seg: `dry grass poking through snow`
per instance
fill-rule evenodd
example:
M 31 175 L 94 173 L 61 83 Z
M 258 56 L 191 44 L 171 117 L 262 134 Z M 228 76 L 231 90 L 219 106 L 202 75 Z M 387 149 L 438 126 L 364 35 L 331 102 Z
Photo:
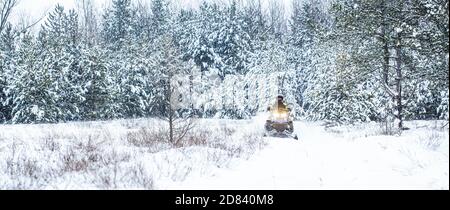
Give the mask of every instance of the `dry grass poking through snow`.
M 170 179 L 174 181 L 181 181 L 192 174 L 207 175 L 212 168 L 228 166 L 234 158 L 247 158 L 267 144 L 258 134 L 237 129 L 243 125 L 236 124 L 212 125 L 203 122 L 190 132 L 177 144 L 172 144 L 167 141 L 167 134 L 158 121 L 146 119 L 103 122 L 72 123 L 53 125 L 0 125 L 0 189 L 158 189 L 158 181 L 162 179 Z

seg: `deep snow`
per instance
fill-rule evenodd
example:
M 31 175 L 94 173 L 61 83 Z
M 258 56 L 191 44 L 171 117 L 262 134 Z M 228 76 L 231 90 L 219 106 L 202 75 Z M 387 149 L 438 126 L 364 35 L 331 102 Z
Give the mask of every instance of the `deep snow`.
M 377 122 L 327 128 L 320 122 L 299 121 L 294 123 L 300 140 L 273 138 L 261 138 L 264 116 L 260 116 L 252 121 L 212 120 L 200 120 L 197 127 L 207 131 L 208 143 L 177 148 L 162 145 L 142 146 L 133 145 L 127 139 L 127 134 L 142 127 L 151 128 L 159 124 L 152 120 L 146 119 L 99 122 L 73 123 L 50 125 L 0 125 L 0 189 L 254 189 L 443 189 L 449 189 L 449 140 L 448 127 L 442 128 L 444 121 L 412 121 L 405 124 L 412 129 L 399 135 L 389 136 L 383 135 L 381 126 Z
M 161 189 L 237 189 L 268 190 L 342 189 L 449 189 L 449 155 L 448 127 L 446 131 L 439 129 L 441 124 L 434 122 L 415 121 L 417 122 L 407 122 L 407 126 L 411 126 L 412 130 L 406 131 L 400 136 L 377 136 L 380 128 L 377 124 L 363 124 L 359 126 L 339 127 L 334 131 L 328 131 L 319 123 L 296 122 L 296 130 L 300 137 L 300 141 L 288 139 L 268 138 L 269 145 L 263 150 L 248 161 L 239 162 L 235 167 L 228 169 L 216 169 L 211 177 L 193 177 L 183 182 L 175 182 L 167 183 Z

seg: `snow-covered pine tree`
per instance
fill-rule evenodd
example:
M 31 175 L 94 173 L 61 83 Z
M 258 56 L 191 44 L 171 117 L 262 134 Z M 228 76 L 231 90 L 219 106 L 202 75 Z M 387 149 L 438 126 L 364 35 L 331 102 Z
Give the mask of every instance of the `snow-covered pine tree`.
M 327 6 L 320 2 L 306 2 L 294 1 L 293 7 L 294 11 L 291 20 L 291 34 L 289 40 L 290 47 L 293 52 L 288 59 L 292 64 L 296 70 L 293 76 L 298 82 L 295 88 L 297 94 L 295 98 L 302 108 L 298 111 L 305 111 L 308 118 L 316 120 L 331 120 L 337 122 L 343 122 L 366 121 L 372 120 L 375 113 L 373 105 L 371 88 L 367 92 L 365 88 L 371 87 L 368 74 L 352 62 L 355 58 L 353 55 L 352 43 L 345 42 L 337 35 L 341 32 L 333 24 L 333 18 L 338 18 L 334 14 L 329 11 Z
M 151 14 L 149 6 L 147 2 L 138 1 L 132 8 L 131 17 L 131 30 L 130 32 L 131 40 L 136 43 L 144 43 L 149 41 L 153 35 L 151 23 Z
M 248 33 L 252 41 L 258 41 L 267 40 L 268 36 L 267 29 L 267 18 L 264 13 L 263 3 L 262 0 L 251 0 L 245 2 L 246 4 L 242 12 L 242 16 L 243 22 L 242 26 L 244 30 Z
M 179 48 L 183 54 L 183 59 L 186 60 L 192 59 L 192 50 L 194 43 L 198 38 L 198 27 L 200 26 L 199 21 L 197 15 L 195 11 L 191 9 L 181 9 L 177 17 L 173 26 L 174 30 L 174 41 L 176 44 L 177 48 Z
M 312 55 L 311 51 L 314 44 L 314 25 L 312 25 L 318 21 L 314 21 L 317 9 L 312 9 L 313 4 L 309 1 L 305 2 L 298 0 L 294 0 L 292 3 L 293 12 L 290 21 L 290 25 L 289 48 L 290 53 L 288 57 L 289 62 L 293 64 L 296 71 L 295 79 L 298 81 L 296 89 L 296 100 L 304 109 L 308 109 L 308 105 L 304 99 L 304 95 L 308 84 L 308 76 L 311 72 L 312 64 Z
M 193 40 L 188 50 L 188 54 L 190 54 L 195 61 L 196 65 L 200 67 L 202 75 L 203 75 L 212 68 L 216 68 L 221 62 L 220 58 L 215 51 L 214 46 L 215 31 L 219 30 L 219 24 L 222 22 L 221 11 L 216 4 L 208 4 L 205 0 L 200 7 L 198 23 L 194 23 L 195 36 L 190 36 Z
M 437 111 L 438 107 L 441 102 L 441 93 L 448 90 L 448 24 L 442 24 L 448 21 L 448 16 L 446 12 L 448 9 L 448 4 L 443 1 L 411 1 L 404 5 L 405 19 L 403 33 L 407 34 L 403 40 L 404 47 L 403 51 L 405 78 L 404 86 L 405 104 L 405 117 L 408 119 L 435 119 L 439 117 Z
M 111 8 L 108 9 L 103 16 L 102 33 L 101 31 L 103 44 L 114 50 L 120 49 L 124 44 L 125 39 L 127 39 L 132 28 L 132 19 L 131 0 L 113 0 Z
M 306 91 L 305 98 L 310 105 L 307 114 L 310 119 L 317 120 L 328 120 L 339 123 L 343 123 L 364 122 L 371 121 L 376 114 L 376 110 L 372 100 L 373 96 L 373 87 L 370 82 L 356 66 L 351 65 L 351 53 L 347 52 L 343 45 L 339 48 L 335 47 L 319 46 L 322 48 L 321 53 L 321 62 L 315 64 L 314 73 Z
M 62 6 L 57 5 L 54 10 L 49 16 L 42 28 L 39 39 L 39 43 L 42 48 L 41 56 L 49 59 L 51 63 L 46 67 L 54 83 L 51 91 L 57 92 L 58 102 L 58 107 L 62 110 L 58 119 L 68 121 L 81 119 L 80 106 L 84 99 L 82 95 L 82 84 L 80 83 L 82 71 L 79 64 L 80 58 L 80 34 L 78 24 L 78 15 L 74 10 L 70 10 L 67 14 Z
M 296 100 L 296 92 L 295 90 L 298 85 L 298 82 L 295 77 L 295 70 L 292 64 L 288 60 L 290 52 L 286 44 L 270 38 L 270 40 L 257 43 L 259 47 L 257 49 L 251 57 L 250 62 L 252 65 L 249 71 L 246 75 L 246 84 L 249 88 L 250 97 L 253 94 L 253 102 L 250 108 L 252 110 L 265 111 L 268 105 L 274 102 L 277 95 L 283 95 L 291 108 L 297 115 L 301 113 L 299 104 Z
M 17 65 L 16 44 L 16 33 L 13 29 L 11 24 L 7 24 L 5 29 L 0 35 L 0 123 L 6 122 L 10 120 L 11 118 L 12 101 L 7 99 L 7 93 L 8 87 L 14 75 L 15 71 L 15 66 Z
M 58 122 L 61 112 L 58 106 L 58 93 L 53 91 L 55 82 L 48 67 L 52 62 L 49 57 L 40 55 L 42 52 L 41 46 L 35 42 L 32 36 L 28 34 L 24 34 L 20 41 L 17 52 L 18 54 L 18 59 L 15 74 L 7 92 L 8 96 L 12 99 L 13 106 L 12 111 L 12 123 L 51 123 Z
M 84 100 L 81 107 L 82 119 L 87 120 L 112 119 L 116 117 L 119 110 L 119 108 L 114 99 L 118 97 L 117 89 L 116 90 L 108 68 L 106 52 L 97 46 L 93 48 L 85 49 L 81 50 L 81 56 L 79 66 L 82 69 L 81 80 L 83 91 L 83 96 Z
M 287 31 L 286 10 L 285 6 L 283 1 L 275 0 L 272 0 L 268 1 L 268 7 L 267 9 L 269 14 L 268 15 L 269 18 L 268 21 L 269 28 L 268 29 L 271 36 L 278 41 L 280 41 L 285 38 L 284 37 Z
M 148 45 L 141 45 L 131 44 L 122 49 L 114 59 L 112 65 L 111 63 L 112 70 L 117 71 L 118 81 L 119 98 L 120 110 L 121 115 L 125 117 L 141 117 L 149 115 L 148 111 L 151 103 L 151 94 L 152 90 L 151 81 L 157 79 L 158 75 L 151 71 L 154 65 L 152 64 L 151 55 L 144 46 Z
M 168 29 L 169 17 L 170 13 L 169 8 L 169 2 L 166 0 L 152 0 L 151 5 L 152 16 L 151 21 L 152 35 L 153 39 L 154 39 L 166 33 Z
M 244 30 L 243 26 L 244 22 L 241 16 L 241 12 L 238 8 L 237 2 L 233 0 L 230 6 L 226 12 L 226 18 L 219 30 L 215 32 L 215 38 L 214 45 L 215 51 L 220 57 L 224 65 L 220 68 L 219 75 L 223 80 L 227 74 L 239 74 L 244 75 L 248 70 L 248 61 L 250 54 L 252 50 L 252 45 L 249 34 Z

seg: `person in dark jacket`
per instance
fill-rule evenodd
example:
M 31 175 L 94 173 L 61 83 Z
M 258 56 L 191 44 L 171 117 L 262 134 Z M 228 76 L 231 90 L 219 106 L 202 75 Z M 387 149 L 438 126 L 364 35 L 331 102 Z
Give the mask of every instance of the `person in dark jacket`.
M 268 107 L 268 111 L 277 112 L 281 113 L 282 112 L 288 112 L 289 110 L 288 106 L 286 105 L 284 101 L 284 97 L 282 95 L 278 95 L 276 101 L 271 107 Z

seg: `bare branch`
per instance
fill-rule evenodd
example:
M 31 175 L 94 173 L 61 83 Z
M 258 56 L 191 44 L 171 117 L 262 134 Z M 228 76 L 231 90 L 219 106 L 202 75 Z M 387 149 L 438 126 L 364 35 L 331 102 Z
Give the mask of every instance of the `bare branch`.
M 19 34 L 22 33 L 26 33 L 29 29 L 33 27 L 40 22 L 46 17 L 45 13 L 46 14 L 45 12 L 44 15 L 43 15 L 38 19 L 30 24 L 23 27 L 19 32 Z
M 17 6 L 18 2 L 18 0 L 0 0 L 0 33 L 3 31 L 6 26 L 6 25 L 14 7 Z

